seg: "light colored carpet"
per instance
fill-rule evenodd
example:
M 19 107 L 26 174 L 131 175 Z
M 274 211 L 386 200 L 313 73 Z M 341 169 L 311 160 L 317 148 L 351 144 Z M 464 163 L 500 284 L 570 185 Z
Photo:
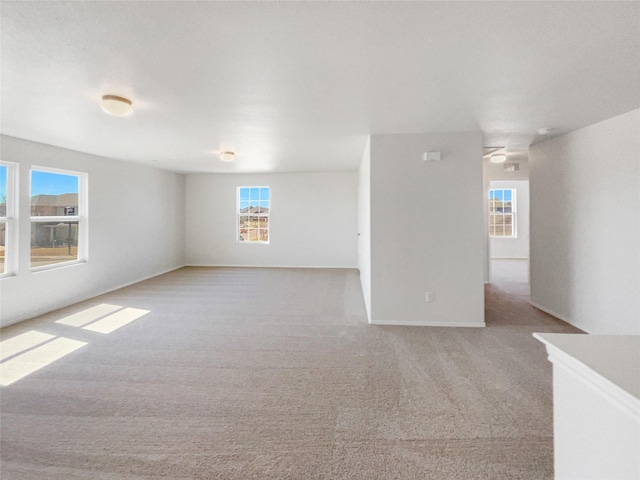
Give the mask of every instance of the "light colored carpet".
M 32 329 L 85 342 L 86 346 L 1 390 L 2 479 L 294 479 L 551 479 L 553 466 L 551 369 L 542 345 L 531 337 L 532 331 L 573 332 L 577 330 L 530 307 L 522 294 L 510 295 L 508 286 L 487 287 L 487 329 L 367 326 L 357 272 L 352 270 L 185 268 L 5 329 L 2 333 L 5 340 Z M 101 303 L 146 310 L 151 312 L 108 334 L 54 322 Z

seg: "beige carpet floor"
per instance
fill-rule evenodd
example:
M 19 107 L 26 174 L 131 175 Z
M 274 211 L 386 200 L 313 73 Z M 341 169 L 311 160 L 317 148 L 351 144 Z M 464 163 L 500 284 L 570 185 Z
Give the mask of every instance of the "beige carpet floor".
M 4 329 L 3 341 L 34 330 L 87 343 L 82 347 L 1 390 L 1 479 L 449 479 L 547 479 L 553 476 L 551 368 L 542 345 L 530 336 L 533 331 L 578 332 L 571 327 L 527 305 L 527 284 L 498 282 L 487 287 L 487 329 L 367 326 L 357 272 L 352 270 L 185 268 Z M 97 321 L 88 309 L 105 304 L 126 308 Z

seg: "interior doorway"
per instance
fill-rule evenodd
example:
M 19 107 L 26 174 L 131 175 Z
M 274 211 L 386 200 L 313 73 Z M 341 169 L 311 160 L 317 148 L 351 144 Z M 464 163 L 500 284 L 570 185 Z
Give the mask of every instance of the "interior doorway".
M 489 180 L 488 231 L 489 283 L 503 283 L 529 284 L 529 261 L 530 243 L 529 220 L 530 209 L 529 200 L 529 180 Z
M 502 147 L 484 147 L 483 152 L 483 179 L 485 223 L 485 284 L 497 282 L 504 285 L 510 281 L 521 285 L 529 283 L 529 248 L 530 244 L 529 225 L 529 170 L 528 155 L 526 151 L 515 151 Z M 491 190 L 500 190 L 500 196 L 497 191 L 490 200 Z M 509 263 L 505 260 L 515 260 Z M 524 276 L 526 283 L 522 282 Z

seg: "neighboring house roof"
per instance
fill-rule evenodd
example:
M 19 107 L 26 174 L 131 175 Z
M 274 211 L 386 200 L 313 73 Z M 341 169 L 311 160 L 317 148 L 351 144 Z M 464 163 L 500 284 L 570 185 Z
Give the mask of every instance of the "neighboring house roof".
M 31 197 L 31 206 L 57 206 L 55 207 L 78 206 L 78 194 L 74 193 L 66 193 L 68 194 L 52 195 L 36 195 Z

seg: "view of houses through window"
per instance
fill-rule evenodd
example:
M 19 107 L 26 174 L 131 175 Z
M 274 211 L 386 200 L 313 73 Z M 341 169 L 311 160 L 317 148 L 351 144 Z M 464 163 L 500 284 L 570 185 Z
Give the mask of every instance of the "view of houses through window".
M 238 187 L 237 195 L 238 241 L 242 242 L 265 243 L 269 243 L 269 226 L 270 204 L 270 187 Z
M 493 237 L 516 237 L 516 226 L 515 222 L 516 204 L 516 197 L 514 189 L 491 189 L 489 192 L 489 234 Z
M 82 227 L 81 218 L 82 199 L 80 197 L 82 190 L 81 186 L 82 174 L 32 169 L 31 174 L 31 243 L 30 260 L 31 268 L 47 266 L 78 260 L 79 234 Z

